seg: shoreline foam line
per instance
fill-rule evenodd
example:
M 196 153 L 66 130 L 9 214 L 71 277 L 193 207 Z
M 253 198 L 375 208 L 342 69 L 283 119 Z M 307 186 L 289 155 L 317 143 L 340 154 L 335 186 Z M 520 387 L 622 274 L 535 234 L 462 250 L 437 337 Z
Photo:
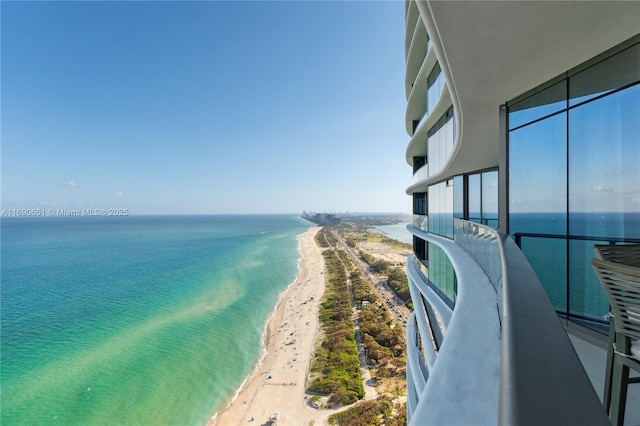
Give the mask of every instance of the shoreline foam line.
M 209 418 L 208 424 L 228 424 L 229 417 L 236 406 L 240 405 L 244 408 L 247 404 L 247 398 L 243 398 L 243 404 L 238 403 L 239 396 L 247 392 L 249 387 L 256 384 L 264 373 L 265 361 L 270 354 L 269 349 L 272 342 L 278 336 L 280 324 L 285 316 L 287 306 L 296 296 L 298 287 L 309 283 L 312 278 L 315 282 L 318 278 L 325 279 L 321 272 L 324 268 L 324 261 L 315 242 L 315 236 L 320 228 L 316 226 L 308 228 L 304 233 L 298 235 L 298 250 L 300 255 L 297 262 L 298 272 L 293 281 L 279 294 L 278 299 L 273 311 L 267 319 L 262 333 L 260 355 L 250 372 L 226 403 Z M 322 261 L 322 269 L 319 274 L 317 268 L 318 259 Z M 310 273 L 310 264 L 316 264 L 315 274 Z M 309 245 L 315 246 L 318 253 L 310 253 Z M 317 333 L 315 329 L 310 335 L 315 339 Z M 308 359 L 305 368 L 305 377 L 308 372 Z M 254 391 L 250 402 L 254 401 L 256 394 Z M 316 302 L 318 306 L 320 297 L 316 297 Z M 322 281 L 322 293 L 324 290 L 324 281 Z M 302 385 L 306 391 L 306 381 Z M 312 277 L 308 275 L 317 275 Z M 315 315 L 317 320 L 317 312 Z
M 294 283 L 283 293 L 275 313 L 268 323 L 267 353 L 259 366 L 258 371 L 249 378 L 234 400 L 222 411 L 210 419 L 209 425 L 232 425 L 245 424 L 253 418 L 259 424 L 265 423 L 275 412 L 279 412 L 279 421 L 283 424 L 325 424 L 328 416 L 338 410 L 317 409 L 312 407 L 306 391 L 306 383 L 310 361 L 312 357 L 319 326 L 319 308 L 325 290 L 324 273 L 325 266 L 321 248 L 316 244 L 315 236 L 321 227 L 312 227 L 298 237 L 302 254 L 300 272 Z

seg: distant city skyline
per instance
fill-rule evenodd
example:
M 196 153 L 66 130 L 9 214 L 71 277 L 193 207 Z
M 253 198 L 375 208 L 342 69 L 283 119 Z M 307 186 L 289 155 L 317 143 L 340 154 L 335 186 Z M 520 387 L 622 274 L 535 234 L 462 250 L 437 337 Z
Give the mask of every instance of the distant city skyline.
M 335 212 L 411 212 L 411 199 L 405 192 L 409 167 L 403 160 L 408 137 L 404 131 L 404 7 L 401 1 L 365 2 L 212 2 L 1 2 L 2 46 L 2 208 L 104 208 L 127 208 L 130 214 L 193 214 Z

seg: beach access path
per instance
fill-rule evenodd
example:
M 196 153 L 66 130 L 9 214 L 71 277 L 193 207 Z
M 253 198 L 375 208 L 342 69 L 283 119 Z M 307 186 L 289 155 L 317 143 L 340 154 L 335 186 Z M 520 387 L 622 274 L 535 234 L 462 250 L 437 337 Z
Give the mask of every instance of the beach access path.
M 298 237 L 301 256 L 299 273 L 295 281 L 282 295 L 275 312 L 268 324 L 265 337 L 265 343 L 267 352 L 262 362 L 247 381 L 235 399 L 208 424 L 223 426 L 250 425 L 266 425 L 275 411 L 279 413 L 278 425 L 328 425 L 328 416 L 340 410 L 316 409 L 312 407 L 306 389 L 306 381 L 316 338 L 319 330 L 319 306 L 325 289 L 324 260 L 321 249 L 314 239 L 321 227 L 313 226 Z

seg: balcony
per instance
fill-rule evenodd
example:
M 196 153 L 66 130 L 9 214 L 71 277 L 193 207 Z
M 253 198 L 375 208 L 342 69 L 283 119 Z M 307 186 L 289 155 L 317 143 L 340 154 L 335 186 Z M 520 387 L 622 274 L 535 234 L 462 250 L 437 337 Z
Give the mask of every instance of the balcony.
M 413 215 L 412 226 L 415 228 L 425 232 L 428 232 L 428 216 L 424 215 L 415 214 Z
M 406 265 L 414 306 L 426 306 L 415 311 L 407 331 L 408 351 L 407 377 L 410 388 L 408 402 L 409 424 L 609 424 L 608 418 L 567 334 L 557 316 L 539 281 L 522 253 L 511 238 L 481 224 L 455 219 L 453 240 L 421 230 L 421 216 L 416 214 L 413 225 L 407 227 L 411 233 L 439 247 L 446 253 L 454 267 L 458 285 L 455 305 L 446 317 L 447 308 L 429 284 L 427 276 L 412 258 Z M 431 344 L 433 324 L 429 310 L 448 320 L 442 322 L 445 336 L 436 354 Z M 417 358 L 423 358 L 426 362 L 422 366 Z
M 566 319 L 597 331 L 604 334 L 608 333 L 608 323 L 604 317 L 609 311 L 609 302 L 599 282 L 590 267 L 589 260 L 594 257 L 592 248 L 594 244 L 609 244 L 640 243 L 640 239 L 636 238 L 589 235 L 569 235 L 563 234 L 518 232 L 513 235 L 515 243 L 527 257 L 538 275 L 558 314 Z M 561 260 L 560 265 L 553 264 L 541 253 L 558 252 L 555 258 Z
M 428 36 L 424 25 L 422 21 L 418 16 L 413 30 L 410 37 L 407 37 L 405 41 L 409 43 L 406 47 L 406 59 L 405 82 L 405 88 L 407 96 L 417 80 L 422 66 L 427 55 L 428 51 L 425 47 L 428 43 Z M 407 36 L 409 36 L 409 32 L 407 32 Z
M 429 168 L 428 164 L 429 163 L 425 164 L 421 167 L 413 174 L 412 183 L 413 184 L 415 184 L 419 182 L 428 178 L 429 176 Z

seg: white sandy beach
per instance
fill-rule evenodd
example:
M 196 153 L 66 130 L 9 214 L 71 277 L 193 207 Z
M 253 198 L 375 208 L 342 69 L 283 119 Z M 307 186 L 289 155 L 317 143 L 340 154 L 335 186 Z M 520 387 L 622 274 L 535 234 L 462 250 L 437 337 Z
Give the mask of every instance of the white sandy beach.
M 316 409 L 309 406 L 306 392 L 306 381 L 314 344 L 319 325 L 318 316 L 319 305 L 325 289 L 324 262 L 321 251 L 314 238 L 320 228 L 312 227 L 298 238 L 301 255 L 300 270 L 297 279 L 281 296 L 278 306 L 267 327 L 265 341 L 267 352 L 259 367 L 245 384 L 234 401 L 208 423 L 212 425 L 228 426 L 237 425 L 266 425 L 274 411 L 279 413 L 278 425 L 318 425 L 327 424 L 327 418 L 334 410 Z

